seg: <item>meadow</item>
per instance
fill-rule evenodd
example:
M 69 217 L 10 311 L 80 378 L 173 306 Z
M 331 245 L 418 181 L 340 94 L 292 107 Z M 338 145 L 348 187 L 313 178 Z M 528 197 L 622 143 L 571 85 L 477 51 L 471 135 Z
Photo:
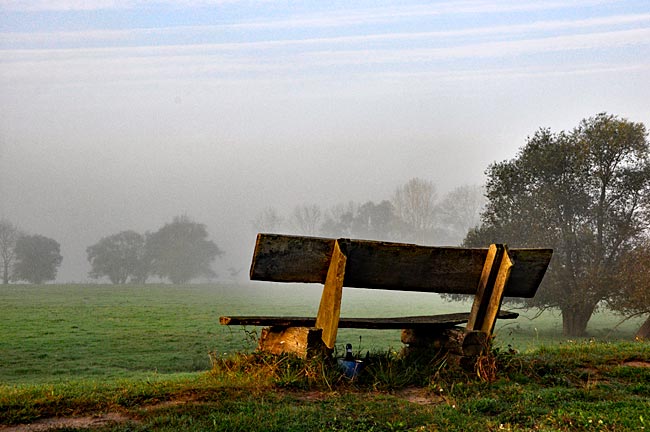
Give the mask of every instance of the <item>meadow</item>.
M 360 354 L 369 351 L 378 359 L 365 378 L 351 384 L 326 365 L 294 363 L 291 359 L 271 359 L 253 354 L 257 329 L 219 326 L 218 316 L 263 314 L 315 315 L 320 295 L 320 286 L 249 282 L 235 284 L 114 286 L 110 285 L 9 285 L 0 289 L 0 411 L 0 425 L 27 422 L 49 416 L 67 416 L 112 411 L 128 412 L 131 423 L 101 426 L 100 430 L 431 430 L 479 430 L 488 422 L 495 427 L 512 424 L 514 430 L 523 425 L 551 424 L 546 430 L 574 430 L 575 422 L 583 418 L 584 427 L 600 425 L 602 430 L 635 430 L 650 418 L 649 356 L 649 345 L 630 342 L 642 318 L 621 322 L 622 318 L 604 310 L 596 314 L 589 325 L 590 338 L 572 342 L 562 338 L 559 313 L 523 311 L 517 320 L 499 322 L 495 337 L 501 380 L 492 384 L 464 375 L 446 375 L 442 364 L 404 365 L 396 354 L 401 347 L 399 331 L 341 330 L 337 341 L 338 351 L 349 341 Z M 382 316 L 469 311 L 470 302 L 447 302 L 434 295 L 345 289 L 342 316 Z M 407 403 L 399 392 L 415 385 L 430 403 L 422 406 Z M 161 406 L 150 411 L 146 407 L 163 401 L 176 402 L 183 400 L 188 408 Z M 508 420 L 514 405 L 526 422 Z M 644 368 L 621 367 L 635 361 Z M 322 418 L 325 411 L 334 413 L 335 419 Z M 269 419 L 259 419 L 260 412 L 267 412 Z M 529 411 L 539 403 L 539 413 Z M 521 397 L 512 401 L 512 392 Z
M 0 366 L 0 382 L 6 384 L 59 382 L 78 378 L 123 378 L 172 373 L 204 371 L 210 369 L 210 352 L 222 357 L 254 349 L 256 328 L 220 326 L 218 320 L 220 315 L 315 315 L 320 297 L 320 285 L 250 283 L 235 284 L 111 286 L 107 285 L 12 285 L 3 287 L 0 293 Z M 447 302 L 434 295 L 415 293 L 399 293 L 358 289 L 346 289 L 342 306 L 342 316 L 392 316 L 469 311 L 470 302 Z M 532 320 L 537 311 L 523 312 L 517 320 L 498 322 L 496 341 L 501 345 L 523 350 L 562 342 L 560 315 L 548 312 Z M 401 349 L 400 332 L 342 329 L 336 345 L 352 343 L 356 351 Z M 630 339 L 642 319 L 631 320 L 615 328 L 622 318 L 604 311 L 593 318 L 589 330 L 592 336 L 601 340 Z

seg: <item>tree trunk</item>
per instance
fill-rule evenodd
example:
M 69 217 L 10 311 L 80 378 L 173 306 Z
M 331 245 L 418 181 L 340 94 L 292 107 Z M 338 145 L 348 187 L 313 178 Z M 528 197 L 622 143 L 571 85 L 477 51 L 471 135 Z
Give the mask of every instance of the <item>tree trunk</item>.
M 562 310 L 563 330 L 563 336 L 568 337 L 583 337 L 587 335 L 586 329 L 589 321 L 595 309 L 596 304 L 590 304 L 587 303 L 583 304 L 566 305 Z
M 637 332 L 634 339 L 642 341 L 645 340 L 650 340 L 650 315 L 642 325 Z
M 6 263 L 4 263 L 3 274 L 3 284 L 5 284 L 5 285 L 9 283 L 9 273 L 8 264 Z

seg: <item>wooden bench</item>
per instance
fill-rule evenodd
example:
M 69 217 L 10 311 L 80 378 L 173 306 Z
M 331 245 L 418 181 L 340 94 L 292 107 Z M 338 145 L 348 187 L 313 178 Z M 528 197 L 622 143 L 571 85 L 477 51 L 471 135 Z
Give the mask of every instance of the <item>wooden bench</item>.
M 485 249 L 421 246 L 417 245 L 363 240 L 337 239 L 269 234 L 258 234 L 250 272 L 250 280 L 324 284 L 318 312 L 314 317 L 222 316 L 219 322 L 224 325 L 243 325 L 266 326 L 259 340 L 259 349 L 276 353 L 291 352 L 304 357 L 310 350 L 325 351 L 334 349 L 338 328 L 403 329 L 402 341 L 409 344 L 430 343 L 451 327 L 467 322 L 466 333 L 487 337 L 492 333 L 497 318 L 504 319 L 517 318 L 517 313 L 499 311 L 503 297 L 533 297 L 545 273 L 552 254 L 552 249 L 509 249 L 504 245 L 493 245 Z M 385 318 L 340 318 L 343 287 L 474 295 L 471 312 L 454 314 Z

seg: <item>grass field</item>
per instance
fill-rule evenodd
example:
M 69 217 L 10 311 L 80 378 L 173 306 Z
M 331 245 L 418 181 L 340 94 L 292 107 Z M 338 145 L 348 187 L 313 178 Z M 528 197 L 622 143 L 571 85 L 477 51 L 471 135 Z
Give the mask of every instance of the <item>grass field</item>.
M 318 285 L 297 285 L 258 283 L 231 285 L 191 285 L 183 286 L 161 285 L 127 286 L 93 285 L 8 285 L 0 289 L 0 383 L 50 383 L 82 378 L 121 378 L 207 370 L 210 366 L 209 352 L 222 356 L 253 349 L 255 344 L 248 332 L 255 332 L 253 328 L 219 326 L 218 317 L 226 314 L 255 315 L 315 315 L 321 292 Z M 410 315 L 468 311 L 471 304 L 442 301 L 434 295 L 346 289 L 341 316 L 387 316 L 405 314 Z M 532 311 L 515 320 L 500 322 L 497 334 L 498 343 L 523 350 L 560 342 L 561 322 L 559 316 L 547 312 L 531 322 Z M 357 351 L 400 349 L 399 331 L 372 331 L 341 329 L 338 345 L 351 342 Z M 614 327 L 622 319 L 607 313 L 595 315 L 589 330 L 596 338 L 609 340 L 630 339 L 641 319 L 627 322 L 614 331 Z
M 154 285 L 120 287 L 100 285 L 5 285 L 0 292 L 0 424 L 16 424 L 53 416 L 71 417 L 89 414 L 94 420 L 107 413 L 121 413 L 126 419 L 92 428 L 105 431 L 184 430 L 382 430 L 639 430 L 650 427 L 650 345 L 628 342 L 643 319 L 632 320 L 616 327 L 622 318 L 603 311 L 597 314 L 589 325 L 590 339 L 569 342 L 560 338 L 561 322 L 559 316 L 548 312 L 533 320 L 534 310 L 516 320 L 500 322 L 497 332 L 498 350 L 495 356 L 499 379 L 491 383 L 444 368 L 442 363 L 408 364 L 392 353 L 400 348 L 399 331 L 342 330 L 337 344 L 352 343 L 357 351 L 373 350 L 372 362 L 358 381 L 350 382 L 331 366 L 253 355 L 234 355 L 254 349 L 253 330 L 219 326 L 218 316 L 229 314 L 315 314 L 320 294 L 319 286 L 248 283 L 180 286 Z M 430 295 L 349 289 L 344 294 L 342 316 L 382 316 L 467 311 L 470 303 L 449 303 Z M 88 430 L 67 424 L 59 430 Z M 416 403 L 407 392 L 417 392 Z

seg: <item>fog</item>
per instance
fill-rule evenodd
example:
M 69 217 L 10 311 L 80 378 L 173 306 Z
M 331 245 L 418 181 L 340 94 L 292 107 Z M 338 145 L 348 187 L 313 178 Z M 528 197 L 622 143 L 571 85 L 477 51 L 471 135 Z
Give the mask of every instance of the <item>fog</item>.
M 0 2 L 0 214 L 28 232 L 42 234 L 60 242 L 64 259 L 58 274 L 58 282 L 87 281 L 86 248 L 105 236 L 124 230 L 154 231 L 180 214 L 207 225 L 211 238 L 226 254 L 215 262 L 215 269 L 225 279 L 229 268 L 248 268 L 256 234 L 251 222 L 262 209 L 272 206 L 285 215 L 298 204 L 317 204 L 324 209 L 340 203 L 389 200 L 395 189 L 415 176 L 433 182 L 441 195 L 459 185 L 484 183 L 484 171 L 491 162 L 513 158 L 528 136 L 541 126 L 559 130 L 573 128 L 584 118 L 603 111 L 650 124 L 650 10 L 645 2 L 577 2 L 575 6 L 469 2 L 467 8 L 411 4 L 374 6 L 370 3 L 347 8 L 336 3 L 327 6 L 307 3 L 295 9 L 265 4 L 255 8 L 244 2 L 187 2 L 181 12 L 170 2 L 152 6 L 158 22 L 136 4 L 89 2 L 82 9 L 69 2 Z

